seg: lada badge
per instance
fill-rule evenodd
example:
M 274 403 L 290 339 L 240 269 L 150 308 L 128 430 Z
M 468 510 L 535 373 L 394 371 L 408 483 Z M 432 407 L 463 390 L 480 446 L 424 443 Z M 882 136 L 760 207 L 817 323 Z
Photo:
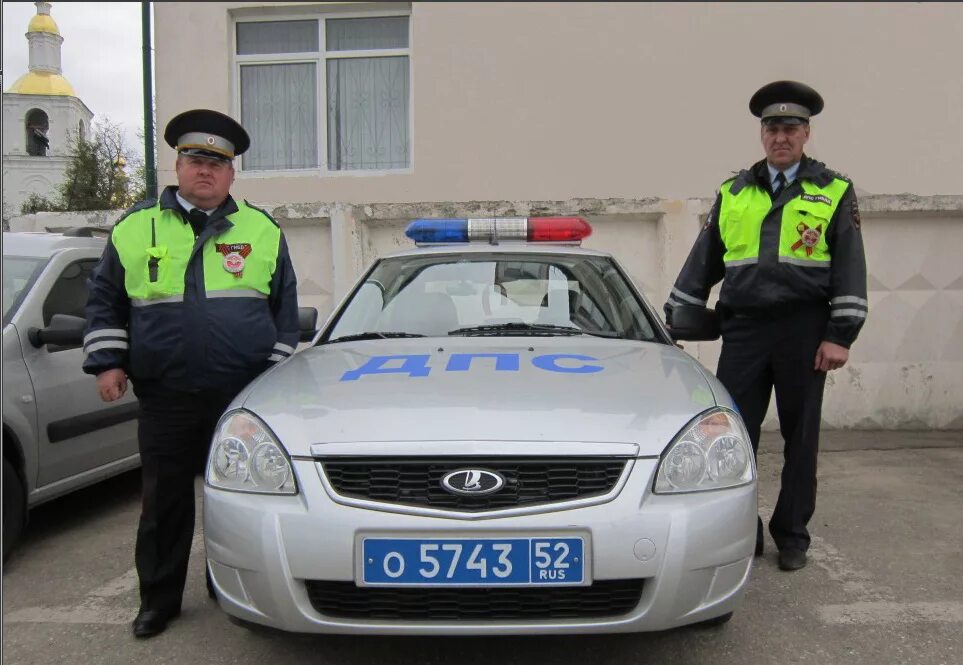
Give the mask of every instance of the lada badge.
M 505 484 L 505 478 L 496 472 L 481 469 L 460 469 L 444 475 L 440 483 L 445 490 L 454 494 L 472 496 L 481 496 L 491 494 L 501 489 Z

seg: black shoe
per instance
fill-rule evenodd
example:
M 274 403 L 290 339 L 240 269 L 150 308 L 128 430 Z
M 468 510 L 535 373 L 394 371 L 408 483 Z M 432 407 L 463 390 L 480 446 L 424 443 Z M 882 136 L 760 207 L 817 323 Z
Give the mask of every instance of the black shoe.
M 165 630 L 169 621 L 180 614 L 179 610 L 174 612 L 155 610 L 141 610 L 132 623 L 133 632 L 135 637 L 140 638 L 147 638 L 159 634 Z
M 805 551 L 787 548 L 779 551 L 778 564 L 779 568 L 786 571 L 793 571 L 798 570 L 806 566 L 807 562 L 807 556 Z
M 755 551 L 755 557 L 762 556 L 764 552 L 764 540 L 763 529 L 761 519 L 757 518 L 757 529 Z

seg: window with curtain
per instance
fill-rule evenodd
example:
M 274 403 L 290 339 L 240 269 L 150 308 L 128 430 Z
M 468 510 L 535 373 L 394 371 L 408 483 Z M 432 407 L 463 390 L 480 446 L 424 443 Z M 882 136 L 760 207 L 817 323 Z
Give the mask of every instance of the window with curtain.
M 237 22 L 237 61 L 241 121 L 251 136 L 251 148 L 242 156 L 242 170 L 255 171 L 317 169 L 332 171 L 404 169 L 410 165 L 409 123 L 409 16 Z

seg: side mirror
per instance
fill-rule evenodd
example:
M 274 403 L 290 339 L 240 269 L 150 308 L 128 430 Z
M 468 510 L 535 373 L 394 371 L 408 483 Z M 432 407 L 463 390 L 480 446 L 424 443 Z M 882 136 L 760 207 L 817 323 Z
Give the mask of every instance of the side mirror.
M 667 323 L 670 335 L 674 340 L 701 341 L 712 341 L 718 339 L 721 334 L 719 314 L 714 310 L 695 305 L 679 305 L 671 309 L 671 315 Z
M 81 346 L 83 342 L 84 333 L 86 322 L 84 318 L 65 314 L 53 314 L 49 326 L 41 329 L 34 327 L 28 329 L 28 338 L 33 347 L 40 348 L 46 345 L 56 346 L 61 348 L 50 348 L 49 351 L 54 351 Z
M 299 307 L 298 310 L 299 339 L 302 343 L 311 341 L 317 332 L 316 328 L 317 324 L 318 312 L 314 307 Z

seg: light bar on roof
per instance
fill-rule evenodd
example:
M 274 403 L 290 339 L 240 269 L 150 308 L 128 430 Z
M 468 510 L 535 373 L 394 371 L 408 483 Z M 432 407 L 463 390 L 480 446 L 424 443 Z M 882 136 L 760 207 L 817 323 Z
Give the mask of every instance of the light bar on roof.
M 503 240 L 518 240 L 532 242 L 578 243 L 593 232 L 589 223 L 581 217 L 534 217 L 528 218 L 514 217 L 512 218 L 430 218 L 413 220 L 406 228 L 405 234 L 417 244 L 443 244 L 467 242 L 487 242 L 496 243 Z

